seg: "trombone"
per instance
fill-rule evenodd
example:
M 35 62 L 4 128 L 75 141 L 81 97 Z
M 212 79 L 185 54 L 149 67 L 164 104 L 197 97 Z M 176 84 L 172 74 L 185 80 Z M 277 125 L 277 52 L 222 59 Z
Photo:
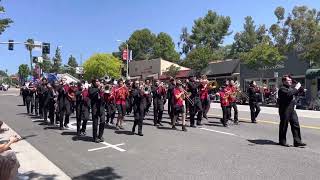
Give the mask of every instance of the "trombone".
M 194 104 L 193 100 L 189 97 L 188 93 L 185 89 L 181 88 L 184 94 L 183 93 L 185 100 L 186 98 L 188 102 L 193 106 L 194 106 Z

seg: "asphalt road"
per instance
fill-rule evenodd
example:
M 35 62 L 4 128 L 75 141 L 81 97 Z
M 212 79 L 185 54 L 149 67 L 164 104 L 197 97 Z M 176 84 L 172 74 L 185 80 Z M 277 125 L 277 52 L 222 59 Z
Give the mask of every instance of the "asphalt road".
M 302 139 L 309 145 L 305 148 L 285 147 L 276 145 L 278 137 L 278 115 L 260 114 L 258 124 L 248 124 L 249 112 L 239 112 L 241 121 L 240 125 L 233 125 L 227 128 L 221 126 L 218 119 L 221 114 L 220 109 L 211 109 L 209 121 L 203 120 L 205 125 L 201 128 L 188 128 L 188 132 L 181 131 L 181 126 L 178 131 L 171 130 L 169 123 L 164 123 L 164 127 L 159 128 L 153 127 L 152 116 L 147 116 L 144 122 L 143 132 L 145 136 L 130 135 L 133 117 L 128 117 L 126 123 L 124 132 L 106 128 L 104 136 L 106 144 L 98 144 L 91 142 L 91 127 L 87 132 L 88 137 L 79 139 L 75 137 L 75 130 L 68 130 L 62 131 L 55 127 L 45 125 L 35 117 L 24 114 L 27 109 L 23 106 L 18 106 L 23 103 L 20 97 L 6 95 L 0 97 L 0 119 L 4 121 L 19 134 L 73 179 L 143 179 L 147 180 L 156 179 L 202 179 L 206 180 L 211 179 L 273 179 L 277 180 L 294 179 L 320 179 L 319 169 L 320 165 L 320 126 L 319 117 L 311 118 L 301 118 L 300 123 L 302 127 Z M 292 144 L 292 136 L 289 128 L 288 135 L 288 143 Z M 169 122 L 168 117 L 165 113 L 165 121 Z M 72 117 L 70 121 L 76 121 Z

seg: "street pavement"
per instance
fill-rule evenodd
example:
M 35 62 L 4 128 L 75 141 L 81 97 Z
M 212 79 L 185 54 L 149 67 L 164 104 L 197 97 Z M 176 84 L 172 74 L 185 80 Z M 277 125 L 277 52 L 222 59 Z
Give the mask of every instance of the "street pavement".
M 112 129 L 106 128 L 104 136 L 105 142 L 99 144 L 91 142 L 91 124 L 88 128 L 87 137 L 77 138 L 74 131 L 75 121 L 74 117 L 71 118 L 71 129 L 62 131 L 55 127 L 46 125 L 36 117 L 27 115 L 25 106 L 19 106 L 23 103 L 21 97 L 10 95 L 4 95 L 0 95 L 0 118 L 15 131 L 72 179 L 137 179 L 142 180 L 165 179 L 205 179 L 243 179 L 247 180 L 266 179 L 284 180 L 319 179 L 320 155 L 320 127 L 319 116 L 311 117 L 300 117 L 301 131 L 303 140 L 309 145 L 305 148 L 285 147 L 277 146 L 279 116 L 274 113 L 260 113 L 257 124 L 250 123 L 250 113 L 241 106 L 239 114 L 241 120 L 240 125 L 232 125 L 227 128 L 222 127 L 219 121 L 222 112 L 215 104 L 209 112 L 209 120 L 203 120 L 204 126 L 196 128 L 188 128 L 188 132 L 181 131 L 181 125 L 177 131 L 171 130 L 167 113 L 164 114 L 165 126 L 157 128 L 153 126 L 153 116 L 152 112 L 145 119 L 143 129 L 144 136 L 130 135 L 133 119 L 132 115 L 126 118 L 125 130 L 119 131 Z M 292 144 L 292 134 L 288 128 L 288 143 Z

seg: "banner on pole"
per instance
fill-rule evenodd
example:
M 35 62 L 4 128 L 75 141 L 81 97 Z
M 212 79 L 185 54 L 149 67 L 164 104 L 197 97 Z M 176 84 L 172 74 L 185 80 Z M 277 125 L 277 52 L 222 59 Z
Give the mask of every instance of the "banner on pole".
M 128 58 L 128 53 L 126 48 L 124 51 L 123 49 L 122 57 L 123 61 L 126 61 Z

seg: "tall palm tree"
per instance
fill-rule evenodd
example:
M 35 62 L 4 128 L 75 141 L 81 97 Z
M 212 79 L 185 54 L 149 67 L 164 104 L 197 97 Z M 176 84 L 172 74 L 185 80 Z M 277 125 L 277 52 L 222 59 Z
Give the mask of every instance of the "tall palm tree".
M 34 40 L 32 39 L 27 39 L 25 46 L 28 51 L 29 51 L 30 57 L 30 64 L 31 72 L 30 70 L 31 74 L 31 76 L 33 71 L 32 62 L 32 50 L 34 49 L 35 45 L 34 44 Z

